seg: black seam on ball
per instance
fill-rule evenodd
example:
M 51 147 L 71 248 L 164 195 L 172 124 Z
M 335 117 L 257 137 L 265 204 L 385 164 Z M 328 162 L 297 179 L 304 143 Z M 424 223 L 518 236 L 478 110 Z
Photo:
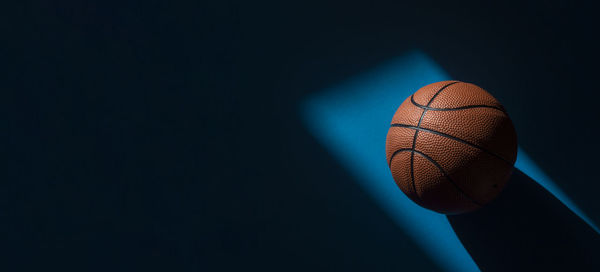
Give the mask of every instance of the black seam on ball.
M 499 159 L 508 164 L 513 165 L 513 163 L 499 155 L 480 146 L 462 139 L 445 133 L 430 129 L 414 126 L 405 124 L 395 123 L 390 125 L 392 126 L 390 127 L 402 127 L 407 128 L 414 129 L 417 131 L 422 131 L 434 134 L 450 139 L 457 141 L 481 150 Z
M 423 105 L 419 104 L 415 101 L 414 100 L 414 95 L 411 95 L 411 103 L 416 106 L 423 109 L 437 111 L 455 111 L 468 109 L 477 108 L 488 108 L 495 109 L 499 111 L 500 111 L 506 115 L 506 113 L 504 109 L 495 106 L 485 105 L 472 105 L 453 108 L 436 108 Z
M 468 199 L 478 206 L 483 206 L 483 205 L 470 196 L 465 192 L 451 179 L 449 175 L 443 168 L 443 167 L 432 158 L 428 156 L 422 152 L 412 149 L 408 148 L 403 148 L 396 150 L 392 155 L 390 159 L 390 166 L 393 159 L 396 154 L 403 152 L 410 151 L 412 157 L 416 153 L 418 154 L 429 161 L 441 171 L 444 176 L 457 190 L 458 191 Z M 421 200 L 419 196 L 418 195 L 415 189 L 415 196 L 420 200 Z
M 417 192 L 415 184 L 414 171 L 414 153 L 415 152 L 411 153 L 410 164 L 410 169 L 411 183 L 414 191 L 417 198 L 420 199 Z M 430 99 L 427 104 L 427 108 L 433 101 L 443 90 L 452 85 L 458 83 L 458 81 L 454 81 L 445 85 L 438 90 Z M 420 130 L 416 130 L 413 139 L 412 146 L 412 150 L 414 151 L 415 150 L 416 142 L 419 131 Z M 417 128 L 420 127 L 422 121 L 427 111 L 427 109 L 423 109 L 423 111 L 417 125 Z

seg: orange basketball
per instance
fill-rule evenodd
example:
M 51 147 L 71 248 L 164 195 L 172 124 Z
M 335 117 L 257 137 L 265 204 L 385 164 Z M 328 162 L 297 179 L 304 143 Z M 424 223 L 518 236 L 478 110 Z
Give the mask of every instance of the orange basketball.
M 511 173 L 517 152 L 517 138 L 513 125 L 504 108 L 495 98 L 483 89 L 473 84 L 456 81 L 443 81 L 424 86 L 404 101 L 394 115 L 387 135 L 386 146 L 387 159 L 393 178 L 400 189 L 417 204 L 440 213 L 453 214 L 471 211 L 481 207 L 496 197 L 504 187 Z

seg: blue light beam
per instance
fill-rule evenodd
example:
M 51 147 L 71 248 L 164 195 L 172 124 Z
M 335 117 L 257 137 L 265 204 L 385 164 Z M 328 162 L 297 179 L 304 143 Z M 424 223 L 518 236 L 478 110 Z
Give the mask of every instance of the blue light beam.
M 480 271 L 459 240 L 445 216 L 420 207 L 405 196 L 396 186 L 387 165 L 385 153 L 385 141 L 391 118 L 397 108 L 404 99 L 426 84 L 451 79 L 449 75 L 427 56 L 423 52 L 415 51 L 347 81 L 309 97 L 301 104 L 301 111 L 305 124 L 314 136 L 335 156 L 382 208 L 439 266 L 450 271 Z M 597 231 L 598 229 L 533 161 L 520 148 L 515 166 L 535 180 Z

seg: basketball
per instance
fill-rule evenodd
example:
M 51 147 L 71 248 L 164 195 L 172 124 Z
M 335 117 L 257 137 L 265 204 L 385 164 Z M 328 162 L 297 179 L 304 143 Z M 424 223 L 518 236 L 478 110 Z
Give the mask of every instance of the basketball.
M 394 114 L 386 139 L 386 151 L 387 161 L 393 177 L 399 188 L 413 201 L 423 207 L 443 214 L 456 214 L 476 210 L 493 200 L 503 189 L 512 171 L 517 156 L 517 139 L 514 127 L 504 108 L 491 94 L 474 84 L 457 81 L 443 81 L 424 86 L 404 101 Z

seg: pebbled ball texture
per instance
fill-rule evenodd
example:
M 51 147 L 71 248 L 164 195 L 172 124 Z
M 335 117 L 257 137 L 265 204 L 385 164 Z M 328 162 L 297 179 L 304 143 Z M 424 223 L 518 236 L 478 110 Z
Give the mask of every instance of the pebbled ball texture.
M 443 81 L 424 86 L 402 103 L 394 115 L 387 135 L 386 146 L 386 156 L 393 177 L 397 185 L 411 200 L 424 207 L 440 213 L 451 214 L 463 213 L 477 209 L 488 203 L 498 195 L 504 187 L 512 171 L 517 153 L 517 137 L 512 123 L 501 104 L 491 95 L 483 89 L 473 84 L 456 81 Z

